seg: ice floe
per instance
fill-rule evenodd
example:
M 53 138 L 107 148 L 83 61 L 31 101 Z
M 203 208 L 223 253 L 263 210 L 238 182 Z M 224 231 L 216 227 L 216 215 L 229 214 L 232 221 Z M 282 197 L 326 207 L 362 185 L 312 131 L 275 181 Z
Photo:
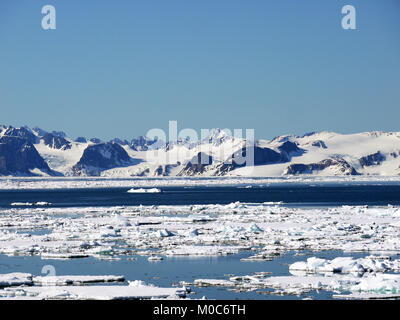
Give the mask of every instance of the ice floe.
M 161 193 L 161 190 L 158 188 L 153 188 L 147 189 L 141 188 L 137 189 L 133 188 L 126 191 L 129 193 Z
M 101 258 L 122 255 L 132 251 L 154 250 L 154 255 L 217 255 L 232 254 L 242 251 L 251 250 L 253 255 L 243 258 L 243 261 L 269 260 L 291 250 L 342 250 L 346 252 L 400 253 L 400 230 L 398 223 L 400 208 L 395 206 L 376 207 L 352 206 L 325 208 L 293 208 L 277 205 L 237 203 L 226 205 L 152 206 L 84 207 L 85 208 L 19 207 L 1 210 L 0 221 L 0 254 L 15 255 L 37 255 L 45 259 L 61 259 L 84 258 L 90 256 Z M 297 268 L 308 271 L 319 268 L 318 263 L 324 263 L 323 268 L 337 268 L 331 263 L 318 261 L 309 262 L 318 265 L 297 266 Z M 375 261 L 375 266 L 367 266 L 364 261 L 363 268 L 376 268 L 385 261 Z M 45 234 L 32 234 L 28 232 L 46 230 Z M 352 262 L 347 260 L 336 260 L 333 263 Z
M 72 299 L 76 300 L 83 299 L 111 300 L 116 299 L 142 299 L 183 298 L 191 290 L 185 287 L 179 288 L 163 288 L 148 284 L 140 280 L 133 281 L 129 281 L 127 285 L 100 285 L 93 285 L 97 283 L 124 282 L 124 276 L 106 275 L 91 275 L 87 276 L 83 275 L 45 276 L 33 276 L 28 273 L 10 273 L 8 274 L 0 274 L 0 299 L 22 299 L 26 300 L 67 299 Z
M 292 275 L 286 276 L 270 276 L 260 273 L 252 275 L 238 276 L 232 276 L 228 279 L 197 279 L 191 284 L 197 286 L 211 286 L 226 287 L 238 291 L 274 290 L 268 294 L 303 295 L 316 290 L 323 290 L 332 292 L 334 298 L 347 299 L 383 299 L 400 297 L 400 274 L 387 273 L 398 271 L 399 264 L 399 260 L 392 260 L 381 257 L 369 257 L 358 259 L 354 259 L 350 257 L 340 257 L 330 260 L 313 257 L 304 262 L 300 261 L 289 266 Z M 191 283 L 182 283 L 188 285 Z
M 186 296 L 186 290 L 182 288 L 163 288 L 141 284 L 139 285 L 127 285 L 99 286 L 95 285 L 91 286 L 44 286 L 16 287 L 6 288 L 0 291 L 0 298 L 8 299 L 50 300 L 48 299 L 71 300 L 120 300 L 135 299 L 174 298 L 178 299 Z
M 50 206 L 51 204 L 51 203 L 43 201 L 38 201 L 40 202 L 31 203 L 33 202 L 13 202 L 9 205 L 14 206 L 28 206 L 26 207 L 33 206 Z
M 317 252 L 331 250 L 339 250 L 348 253 L 366 253 L 364 258 L 340 257 L 331 260 L 314 257 L 292 263 L 288 269 L 291 274 L 284 277 L 263 277 L 251 275 L 208 282 L 201 278 L 195 284 L 225 286 L 240 290 L 256 290 L 268 288 L 284 294 L 300 294 L 312 290 L 329 290 L 340 296 L 345 295 L 368 294 L 370 298 L 376 295 L 397 295 L 399 279 L 387 273 L 400 272 L 400 261 L 389 257 L 400 253 L 400 206 L 343 206 L 324 208 L 290 207 L 283 204 L 249 203 L 235 202 L 227 205 L 169 205 L 57 208 L 48 205 L 38 206 L 15 206 L 1 209 L 0 220 L 0 254 L 12 256 L 37 256 L 47 260 L 56 259 L 84 259 L 89 257 L 99 259 L 120 259 L 124 257 L 145 256 L 150 261 L 166 260 L 176 256 L 202 257 L 231 255 L 241 253 L 241 263 L 272 260 L 290 251 L 306 251 Z M 3 294 L 25 297 L 52 298 L 56 297 L 79 298 L 91 296 L 92 292 L 79 292 L 74 289 L 52 288 L 54 294 L 45 293 L 41 288 L 34 287 L 9 290 Z M 125 288 L 120 294 L 110 292 L 104 295 L 94 295 L 94 298 L 110 298 L 135 297 L 136 293 Z M 35 282 L 28 276 L 11 276 L 0 281 L 8 286 L 13 282 L 9 279 L 14 278 L 14 283 L 27 284 Z M 45 287 L 51 287 L 49 282 Z
M 10 273 L 8 274 L 0 274 L 0 287 L 16 286 L 23 285 L 28 285 L 32 284 L 32 275 L 28 273 Z
M 75 285 L 79 285 L 95 283 L 122 282 L 125 280 L 123 276 L 106 275 L 104 276 L 87 276 L 67 275 L 65 276 L 41 276 L 33 277 L 33 283 L 44 286 L 54 286 Z
M 291 184 L 301 184 L 324 185 L 334 183 L 359 184 L 381 184 L 400 183 L 400 177 L 398 176 L 330 176 L 312 176 L 302 175 L 300 176 L 270 177 L 168 177 L 140 178 L 142 177 L 128 178 L 96 177 L 84 177 L 80 178 L 72 177 L 53 177 L 49 178 L 41 177 L 0 177 L 0 189 L 35 189 L 78 188 L 98 188 L 121 187 L 130 187 L 134 185 L 139 188 L 146 188 L 166 186 L 199 186 L 222 185 L 230 186 L 233 185 L 247 187 L 254 185 Z
M 332 260 L 321 259 L 315 257 L 311 257 L 305 262 L 297 262 L 289 266 L 290 271 L 302 271 L 314 273 L 330 272 L 339 273 L 349 273 L 354 272 L 358 273 L 371 272 L 375 272 L 400 271 L 400 260 L 396 260 L 392 261 L 387 259 L 382 259 L 378 257 L 369 257 L 357 259 L 350 257 L 338 257 Z

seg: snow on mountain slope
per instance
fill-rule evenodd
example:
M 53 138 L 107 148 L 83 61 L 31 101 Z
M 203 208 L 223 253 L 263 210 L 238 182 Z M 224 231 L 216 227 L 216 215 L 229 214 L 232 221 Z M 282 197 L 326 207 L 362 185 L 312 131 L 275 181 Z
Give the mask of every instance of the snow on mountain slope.
M 295 142 L 300 148 L 307 151 L 300 156 L 292 157 L 290 164 L 304 164 L 306 165 L 319 163 L 327 159 L 343 159 L 360 174 L 367 175 L 395 175 L 400 174 L 400 133 L 396 132 L 369 132 L 347 135 L 330 132 L 320 132 L 301 137 L 291 136 L 279 137 L 271 141 L 262 140 L 258 142 L 265 147 L 274 148 L 278 142 L 287 141 Z M 228 173 L 233 176 L 237 175 L 242 176 L 250 175 L 257 176 L 277 176 L 284 175 L 288 164 L 281 164 L 264 165 L 251 168 L 240 168 Z M 326 176 L 342 174 L 337 166 L 330 166 L 323 170 L 311 172 L 314 174 Z M 377 153 L 381 161 L 373 161 Z
M 257 176 L 316 175 L 321 176 L 344 175 L 378 175 L 383 176 L 400 175 L 400 132 L 367 132 L 352 134 L 340 134 L 332 132 L 319 132 L 306 134 L 300 137 L 293 135 L 283 135 L 270 140 L 259 140 L 255 142 L 253 161 L 254 165 L 245 165 L 236 159 L 242 157 L 248 162 L 251 152 L 245 149 L 246 139 L 233 137 L 229 133 L 219 129 L 210 130 L 207 136 L 195 141 L 184 139 L 167 143 L 143 137 L 129 141 L 116 138 L 109 142 L 104 143 L 97 139 L 73 141 L 62 132 L 56 131 L 48 132 L 39 128 L 29 129 L 28 127 L 14 128 L 0 125 L 0 137 L 14 137 L 32 144 L 40 156 L 54 173 L 69 176 L 94 174 L 107 177 L 158 176 Z M 32 174 L 47 174 L 42 170 L 32 167 Z M 14 175 L 12 171 L 8 172 L 5 166 L 2 175 Z M 78 171 L 78 166 L 83 167 Z
M 40 141 L 40 143 L 34 145 L 37 150 L 42 157 L 48 164 L 50 168 L 67 176 L 73 175 L 72 168 L 80 159 L 82 156 L 84 151 L 88 146 L 94 143 L 78 143 L 71 140 L 67 139 L 71 144 L 71 148 L 67 150 L 55 149 L 45 144 L 43 140 Z

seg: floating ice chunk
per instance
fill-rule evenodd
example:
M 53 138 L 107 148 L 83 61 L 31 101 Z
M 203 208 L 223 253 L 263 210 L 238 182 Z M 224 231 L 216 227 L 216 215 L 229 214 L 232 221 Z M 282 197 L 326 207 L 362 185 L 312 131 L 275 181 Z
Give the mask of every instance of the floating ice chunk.
M 252 224 L 249 229 L 250 232 L 256 233 L 263 232 L 263 230 L 256 224 Z
M 112 256 L 114 252 L 111 246 L 98 246 L 96 247 L 90 248 L 85 251 L 85 254 L 99 256 Z
M 192 215 L 188 217 L 188 218 L 192 219 L 192 222 L 208 222 L 215 221 L 218 219 L 214 218 L 213 218 L 207 215 L 197 216 L 199 215 Z
M 88 256 L 87 254 L 77 253 L 58 253 L 44 252 L 41 254 L 41 258 L 44 259 L 66 259 L 83 258 L 87 258 Z
M 126 192 L 131 193 L 161 193 L 161 189 L 155 188 L 146 189 L 142 188 L 137 189 L 133 188 L 129 190 Z
M 275 277 L 270 277 L 265 279 L 261 281 L 262 285 L 266 287 L 281 288 L 296 288 L 294 287 L 305 289 L 313 290 L 322 289 L 328 286 L 333 281 L 330 278 L 321 276 L 306 276 L 302 277 L 280 276 Z
M 389 293 L 393 294 L 395 293 L 400 294 L 400 275 L 394 274 L 374 274 L 362 279 L 358 284 L 354 285 L 349 289 L 352 291 L 371 291 L 380 293 L 384 294 Z
M 311 272 L 315 272 L 321 268 L 326 265 L 326 261 L 327 260 L 314 257 L 312 257 L 307 259 L 307 262 L 297 262 L 290 265 L 289 269 L 292 270 L 297 270 Z
M 190 237 L 195 237 L 199 235 L 199 233 L 198 229 L 194 229 L 190 231 L 189 234 Z
M 15 202 L 11 203 L 11 206 L 32 206 L 35 204 L 28 202 Z
M 51 204 L 50 202 L 42 201 L 38 202 L 36 202 L 35 205 L 38 206 L 50 206 Z
M 194 284 L 198 286 L 218 286 L 231 287 L 235 285 L 235 282 L 229 280 L 219 279 L 196 279 L 195 281 L 194 279 Z
M 358 273 L 371 272 L 377 272 L 396 271 L 400 270 L 400 260 L 389 261 L 391 260 L 376 259 L 369 257 L 357 259 L 350 257 L 338 257 L 332 260 L 321 259 L 313 257 L 312 258 L 308 258 L 306 262 L 297 262 L 290 265 L 289 270 L 291 271 L 318 272 L 325 272 L 348 273 L 354 272 Z
M 217 232 L 220 232 L 229 234 L 233 236 L 238 233 L 246 230 L 243 227 L 237 226 L 223 225 L 216 229 Z
M 344 299 L 349 300 L 353 299 L 358 300 L 374 300 L 378 299 L 381 300 L 385 299 L 392 300 L 398 300 L 400 297 L 400 293 L 396 294 L 388 293 L 386 294 L 380 293 L 360 292 L 355 292 L 357 293 L 345 294 L 335 294 L 331 297 L 338 299 Z
M 32 283 L 32 275 L 28 273 L 10 273 L 8 274 L 0 274 L 0 287 L 16 286 L 23 285 L 31 285 Z
M 210 245 L 198 246 L 190 246 L 182 246 L 171 249 L 165 251 L 165 255 L 176 256 L 205 256 L 224 255 L 235 254 L 239 252 L 240 248 L 232 246 L 214 246 Z
M 73 285 L 77 285 L 93 283 L 110 282 L 124 282 L 124 276 L 107 275 L 103 276 L 82 276 L 66 275 L 64 276 L 38 276 L 33 278 L 33 284 L 39 284 L 45 286 L 56 286 Z
M 255 255 L 250 256 L 246 258 L 241 258 L 240 261 L 270 261 L 280 255 L 280 252 L 278 251 L 271 251 L 269 252 L 262 252 Z
M 351 257 L 338 257 L 328 262 L 325 266 L 320 269 L 320 271 L 332 272 L 343 273 L 348 273 L 352 272 L 361 273 L 365 271 L 364 267 Z
M 159 261 L 163 260 L 163 257 L 157 256 L 150 256 L 149 258 L 148 256 L 148 261 Z
M 145 281 L 139 280 L 135 280 L 133 281 L 128 281 L 129 286 L 134 287 L 138 287 L 136 288 L 143 287 L 149 286 L 153 287 L 155 286 L 151 284 L 147 284 Z
M 126 286 L 70 286 L 41 286 L 9 288 L 0 291 L 0 297 L 5 297 L 8 299 L 22 299 L 41 300 L 50 299 L 73 300 L 116 300 L 139 299 L 149 299 L 156 298 L 160 299 L 164 298 L 185 297 L 186 295 L 186 290 L 179 288 L 163 288 L 142 284 L 139 286 L 132 285 Z
M 233 203 L 231 203 L 227 205 L 223 206 L 227 209 L 234 209 L 245 208 L 245 204 L 243 204 L 239 201 Z
M 114 212 L 113 216 L 112 221 L 111 221 L 113 225 L 118 226 L 125 226 L 123 227 L 131 226 L 131 224 L 128 219 L 128 218 L 121 216 L 118 212 Z
M 175 234 L 166 229 L 160 229 L 162 230 L 158 230 L 157 233 L 158 237 L 162 238 L 167 237 L 175 236 Z

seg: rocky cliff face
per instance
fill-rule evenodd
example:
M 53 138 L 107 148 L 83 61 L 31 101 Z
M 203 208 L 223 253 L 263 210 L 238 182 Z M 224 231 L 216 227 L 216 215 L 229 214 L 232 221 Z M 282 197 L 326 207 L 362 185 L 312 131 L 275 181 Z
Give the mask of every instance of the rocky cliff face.
M 95 176 L 100 174 L 104 170 L 119 167 L 125 166 L 133 164 L 133 159 L 131 159 L 127 153 L 119 144 L 110 142 L 108 143 L 103 143 L 89 146 L 85 150 L 81 158 L 77 164 L 72 167 L 74 174 L 79 175 L 91 175 Z
M 178 176 L 189 176 L 200 175 L 204 173 L 210 165 L 212 165 L 213 161 L 212 157 L 207 154 L 203 152 L 199 152 L 196 156 L 191 159 L 178 174 Z
M 373 166 L 380 165 L 384 160 L 385 162 L 386 157 L 380 153 L 380 151 L 377 152 L 361 158 L 359 159 L 361 167 Z
M 146 151 L 152 146 L 158 142 L 158 140 L 156 139 L 151 139 L 144 136 L 141 136 L 136 139 L 132 139 L 130 143 L 131 144 L 128 143 L 132 149 L 136 151 Z
M 51 170 L 47 164 L 39 154 L 31 142 L 28 141 L 31 139 L 25 139 L 18 136 L 2 136 L 0 139 L 0 175 L 29 176 L 36 175 L 33 171 L 35 169 L 49 175 L 56 175 L 56 173 Z
M 329 168 L 333 174 L 342 175 L 360 175 L 349 163 L 342 159 L 326 159 L 317 163 L 305 164 L 293 164 L 287 167 L 284 174 L 288 175 L 311 174 L 317 171 L 322 171 Z
M 64 138 L 60 136 L 55 135 L 51 133 L 45 133 L 41 139 L 44 143 L 46 145 L 53 149 L 66 150 L 71 149 L 71 143 Z
M 34 144 L 39 142 L 39 138 L 30 130 L 25 127 L 17 128 L 15 128 L 11 126 L 9 126 L 2 132 L 2 136 L 17 137 L 31 144 Z

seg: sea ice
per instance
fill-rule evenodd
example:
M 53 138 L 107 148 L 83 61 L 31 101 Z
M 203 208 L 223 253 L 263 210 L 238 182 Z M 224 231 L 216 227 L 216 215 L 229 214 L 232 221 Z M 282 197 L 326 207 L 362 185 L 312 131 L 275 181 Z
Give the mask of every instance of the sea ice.
M 338 257 L 332 260 L 320 259 L 315 257 L 311 257 L 305 262 L 297 262 L 290 265 L 290 271 L 302 271 L 314 273 L 330 272 L 339 273 L 349 273 L 353 272 L 357 273 L 372 272 L 400 271 L 400 260 L 393 260 L 395 261 L 388 260 L 376 259 L 369 257 L 357 259 L 350 257 Z
M 145 189 L 143 188 L 135 189 L 133 188 L 129 190 L 126 192 L 131 193 L 160 193 L 161 191 L 160 189 L 156 188 Z
M 94 283 L 111 282 L 123 282 L 125 277 L 121 276 L 108 275 L 102 276 L 86 276 L 66 275 L 63 276 L 41 276 L 33 277 L 33 283 L 38 284 L 44 286 L 57 286 L 74 285 L 78 285 Z
M 16 286 L 23 285 L 28 285 L 32 284 L 32 275 L 28 273 L 10 273 L 8 274 L 0 274 L 0 287 Z
M 181 288 L 163 288 L 147 285 L 134 286 L 130 285 L 126 286 L 112 285 L 114 286 L 40 286 L 8 288 L 0 290 L 0 297 L 8 299 L 21 299 L 44 300 L 52 299 L 69 300 L 106 300 L 149 299 L 156 298 L 160 299 L 165 298 L 180 298 L 186 296 L 186 290 Z

